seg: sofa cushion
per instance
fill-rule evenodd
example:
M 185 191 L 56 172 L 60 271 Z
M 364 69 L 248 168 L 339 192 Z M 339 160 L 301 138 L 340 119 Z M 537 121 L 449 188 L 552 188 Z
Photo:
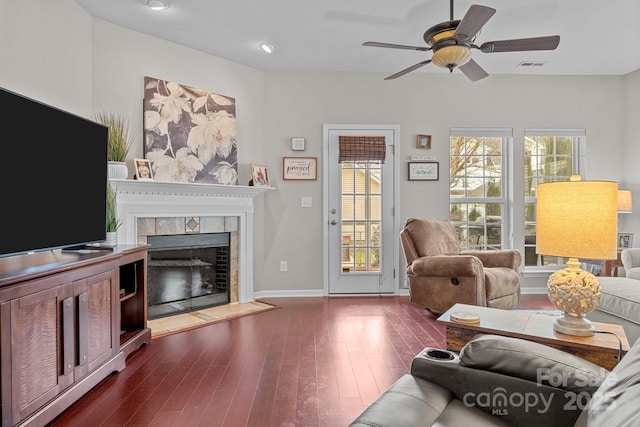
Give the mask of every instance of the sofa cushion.
M 600 277 L 599 281 L 601 288 L 601 297 L 598 305 L 597 310 L 619 317 L 634 323 L 640 324 L 640 288 L 640 281 L 624 277 Z
M 577 393 L 586 392 L 591 394 L 601 385 L 609 372 L 605 369 L 578 357 L 554 348 L 541 344 L 521 339 L 492 335 L 485 335 L 476 338 L 465 345 L 460 352 L 460 365 L 525 379 L 535 383 L 549 385 Z

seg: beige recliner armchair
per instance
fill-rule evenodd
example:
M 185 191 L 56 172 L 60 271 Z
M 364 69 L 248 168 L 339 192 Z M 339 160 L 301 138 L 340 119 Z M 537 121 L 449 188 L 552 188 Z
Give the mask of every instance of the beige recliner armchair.
M 411 301 L 421 305 L 435 313 L 441 313 L 458 303 L 506 309 L 511 309 L 518 304 L 520 293 L 520 281 L 519 270 L 522 259 L 520 252 L 514 249 L 475 251 L 462 251 L 452 224 L 447 220 L 424 218 L 409 218 L 400 233 L 401 241 L 407 262 L 407 272 L 410 290 Z

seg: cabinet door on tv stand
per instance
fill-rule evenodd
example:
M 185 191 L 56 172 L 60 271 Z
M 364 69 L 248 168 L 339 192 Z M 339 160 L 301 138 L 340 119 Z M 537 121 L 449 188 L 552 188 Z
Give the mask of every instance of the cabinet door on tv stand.
M 117 284 L 114 270 L 110 270 L 73 283 L 74 293 L 77 306 L 77 359 L 75 367 L 75 381 L 97 368 L 119 350 L 119 343 L 116 329 L 117 307 L 115 303 L 117 296 Z
M 74 382 L 74 307 L 73 286 L 67 285 L 42 291 L 11 301 L 11 323 L 10 327 L 11 343 L 11 382 L 11 396 L 5 396 L 3 391 L 3 408 L 7 403 L 7 397 L 11 402 L 10 408 L 12 416 L 11 425 L 15 424 L 39 408 Z M 5 377 L 1 382 L 5 385 Z M 3 420 L 7 415 L 3 413 Z

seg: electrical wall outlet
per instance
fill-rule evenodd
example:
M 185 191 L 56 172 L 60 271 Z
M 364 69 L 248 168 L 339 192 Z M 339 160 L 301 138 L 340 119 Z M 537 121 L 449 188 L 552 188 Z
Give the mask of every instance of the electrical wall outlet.
M 283 272 L 287 272 L 288 268 L 287 261 L 280 261 L 280 271 Z

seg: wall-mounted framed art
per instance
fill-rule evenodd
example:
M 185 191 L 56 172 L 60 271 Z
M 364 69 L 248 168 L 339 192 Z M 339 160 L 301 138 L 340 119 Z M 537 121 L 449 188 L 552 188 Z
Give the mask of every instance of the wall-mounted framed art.
M 416 148 L 423 149 L 431 149 L 431 135 L 419 134 L 418 134 L 416 138 Z
M 303 137 L 292 137 L 291 140 L 291 149 L 294 151 L 304 151 L 305 149 L 305 138 Z
M 411 181 L 417 180 L 428 181 L 435 181 L 439 180 L 439 162 L 408 162 L 408 179 Z
M 317 180 L 317 157 L 283 157 L 283 180 Z

